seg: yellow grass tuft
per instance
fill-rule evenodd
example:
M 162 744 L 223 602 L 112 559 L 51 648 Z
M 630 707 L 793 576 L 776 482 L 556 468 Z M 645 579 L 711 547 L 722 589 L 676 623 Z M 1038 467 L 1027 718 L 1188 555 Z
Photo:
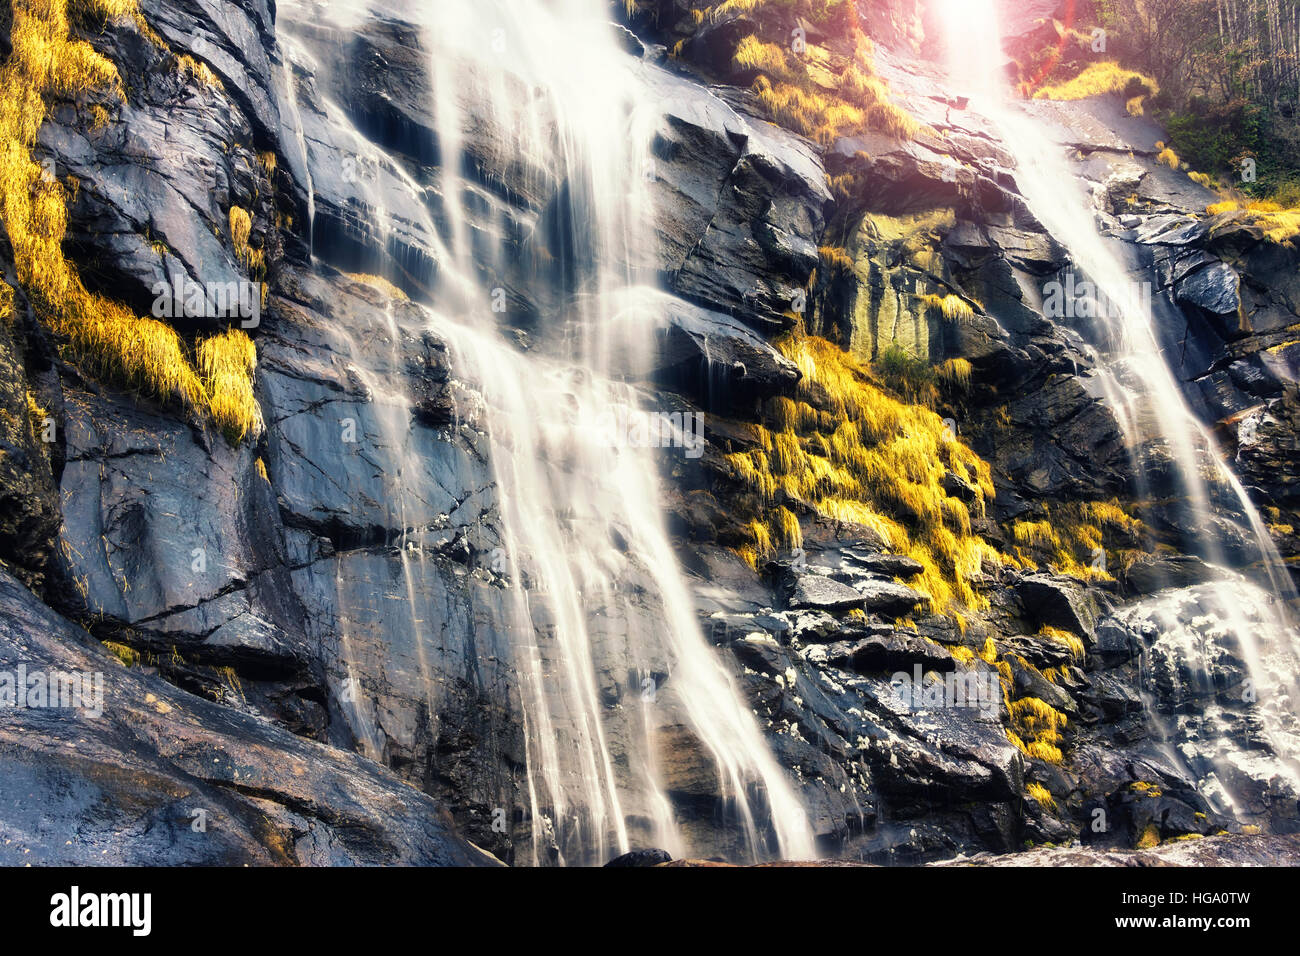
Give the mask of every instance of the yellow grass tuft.
M 1013 720 L 1031 731 L 1045 730 L 1054 733 L 1068 724 L 1066 716 L 1039 698 L 1033 697 L 1026 697 L 1012 703 L 1009 709 Z
M 951 647 L 950 652 L 953 658 L 961 665 L 967 667 L 973 665 L 976 658 L 976 654 L 971 648 L 963 646 Z
M 1182 164 L 1181 159 L 1173 149 L 1169 147 L 1163 147 L 1157 155 L 1157 162 L 1168 166 L 1173 169 L 1178 170 Z
M 916 297 L 928 309 L 940 312 L 947 319 L 953 321 L 969 321 L 974 319 L 976 315 L 976 309 L 963 297 L 956 295 L 940 295 L 929 294 Z
M 867 117 L 865 111 L 853 105 L 830 97 L 816 90 L 806 90 L 792 84 L 781 82 L 774 84 L 765 76 L 760 76 L 753 86 L 762 105 L 777 123 L 825 145 L 830 145 L 837 137 L 865 129 Z
M 243 208 L 232 206 L 229 212 L 229 227 L 232 243 L 238 259 L 254 277 L 264 277 L 266 272 L 265 252 L 250 247 L 248 241 L 251 235 L 252 221 L 249 212 Z
M 1116 499 L 1104 502 L 1067 502 L 1062 504 L 1041 506 L 1044 517 L 1040 520 L 1023 520 L 1015 522 L 1012 527 L 1013 538 L 1018 546 L 1016 557 L 1026 569 L 1033 570 L 1045 562 L 1056 573 L 1072 576 L 1087 581 L 1114 581 L 1113 576 L 1094 557 L 1105 550 L 1105 532 L 1109 531 L 1130 537 L 1138 533 L 1143 527 L 1141 521 L 1129 515 Z M 1030 550 L 1034 556 L 1025 554 L 1021 548 Z
M 1005 659 L 997 660 L 995 648 L 990 638 L 986 643 L 981 656 L 986 662 L 995 664 L 1002 687 L 1003 698 L 1010 724 L 1005 730 L 1008 740 L 1028 757 L 1056 765 L 1063 763 L 1064 755 L 1060 748 L 1064 738 L 1062 732 L 1068 724 L 1067 716 L 1039 698 L 1027 697 L 1012 701 L 1011 696 L 1014 685 L 1014 675 L 1010 662 Z M 1022 668 L 1037 672 L 1036 668 L 1018 654 L 1014 659 Z
M 1040 784 L 1032 781 L 1026 788 L 1029 796 L 1045 809 L 1052 810 L 1056 810 L 1056 804 L 1050 792 L 1047 788 Z
M 33 161 L 31 151 L 46 115 L 46 99 L 99 90 L 120 101 L 123 89 L 116 67 L 88 44 L 70 37 L 67 0 L 12 0 L 12 54 L 0 70 L 0 213 L 11 243 L 17 275 L 38 315 L 67 340 L 71 352 L 92 374 L 159 399 L 174 401 L 209 414 L 230 434 L 230 425 L 249 421 L 253 413 L 246 406 L 235 415 L 232 400 L 252 401 L 251 378 L 237 389 L 227 376 L 222 377 L 222 395 L 212 395 L 189 359 L 187 346 L 173 329 L 153 319 L 140 318 L 115 302 L 89 292 L 61 249 L 67 222 L 65 187 Z M 135 0 L 78 0 L 76 9 L 103 17 L 139 15 Z
M 135 16 L 138 12 L 138 0 L 72 0 L 72 10 L 78 13 L 97 16 L 106 19 L 115 19 L 120 17 Z
M 753 13 L 768 4 L 771 0 L 726 0 L 711 11 L 714 16 L 732 12 L 741 13 Z
M 1136 849 L 1142 850 L 1154 848 L 1160 844 L 1160 836 L 1158 827 L 1153 822 L 1144 829 L 1136 844 Z
M 853 270 L 854 262 L 845 249 L 838 247 L 819 247 L 819 255 L 821 261 L 837 269 L 848 271 Z
M 1130 533 L 1135 533 L 1142 529 L 1142 522 L 1127 513 L 1116 498 L 1109 501 L 1095 501 L 1086 503 L 1082 506 L 1085 517 L 1103 528 L 1114 528 Z
M 38 440 L 51 416 L 47 409 L 41 406 L 35 395 L 27 390 L 26 397 L 27 413 L 30 432 L 33 440 Z
M 393 299 L 400 301 L 410 301 L 406 293 L 390 281 L 378 275 L 355 273 L 347 273 L 348 278 L 356 282 L 374 287 Z
M 102 645 L 111 653 L 127 668 L 140 666 L 143 662 L 140 652 L 124 644 L 105 640 Z
M 955 358 L 946 361 L 939 366 L 936 374 L 941 381 L 964 391 L 969 389 L 972 379 L 973 367 L 969 360 L 962 358 Z
M 771 508 L 779 493 L 827 519 L 864 528 L 897 553 L 910 555 L 924 567 L 914 583 L 938 613 L 954 613 L 958 604 L 982 610 L 988 603 L 976 590 L 986 567 L 999 564 L 998 552 L 972 531 L 973 517 L 983 517 L 985 504 L 994 494 L 990 467 L 948 431 L 941 417 L 920 406 L 906 405 L 877 387 L 857 360 L 826 340 L 798 334 L 776 344 L 803 372 L 797 399 L 773 399 L 766 408 L 775 431 L 769 433 L 770 449 L 758 448 L 725 456 L 732 475 L 750 489 L 765 515 L 747 534 L 749 546 L 761 556 L 774 545 L 795 546 L 797 525 L 786 509 Z M 943 481 L 950 471 L 980 494 L 973 506 L 946 494 Z
M 1247 201 L 1230 199 L 1208 206 L 1206 211 L 1209 216 L 1216 216 L 1228 212 L 1241 211 L 1250 215 L 1256 224 L 1262 228 L 1267 239 L 1278 244 L 1288 243 L 1300 236 L 1300 208 L 1286 208 L 1278 203 L 1269 201 Z
M 1064 756 L 1060 748 L 1052 744 L 1039 741 L 1035 741 L 1023 749 L 1027 756 L 1054 765 L 1061 765 L 1064 761 Z
M 1090 64 L 1082 73 L 1070 80 L 1060 84 L 1040 88 L 1033 96 L 1037 99 L 1070 101 L 1108 94 L 1119 94 L 1126 98 L 1128 112 L 1132 115 L 1142 115 L 1146 98 L 1159 94 L 1159 84 L 1153 79 L 1145 75 L 1122 67 L 1114 61 Z
M 733 64 L 741 69 L 758 71 L 766 74 L 772 78 L 788 81 L 794 77 L 784 48 L 774 43 L 767 43 L 752 35 L 742 39 L 733 56 Z
M 1060 540 L 1049 521 L 1016 521 L 1013 526 L 1013 535 L 1017 543 L 1021 545 L 1060 548 Z
M 1086 648 L 1082 639 L 1068 631 L 1050 626 L 1045 625 L 1040 628 L 1039 635 L 1067 646 L 1075 660 L 1083 660 L 1086 656 Z
M 205 389 L 209 397 L 209 407 L 213 418 L 232 444 L 237 444 L 249 435 L 260 432 L 262 425 L 260 410 L 253 392 L 253 374 L 257 359 L 255 346 L 242 330 L 231 330 L 207 339 L 199 345 L 197 358 Z
M 780 537 L 781 542 L 789 548 L 800 548 L 803 542 L 801 525 L 797 516 L 786 508 L 782 507 L 777 509 L 773 519 Z
M 224 89 L 222 82 L 206 64 L 187 54 L 177 56 L 177 69 L 184 76 L 195 79 L 205 86 L 215 89 Z
M 790 55 L 783 45 L 765 42 L 754 36 L 744 38 L 733 53 L 733 66 L 758 74 L 753 87 L 764 107 L 775 122 L 826 145 L 843 136 L 859 134 L 870 128 L 901 139 L 915 138 L 925 129 L 911 114 L 894 102 L 886 83 L 872 71 L 872 43 L 854 24 L 850 27 L 855 48 L 836 79 L 815 81 L 800 58 Z M 713 11 L 715 15 L 725 10 L 753 9 L 762 4 L 756 0 L 730 0 Z

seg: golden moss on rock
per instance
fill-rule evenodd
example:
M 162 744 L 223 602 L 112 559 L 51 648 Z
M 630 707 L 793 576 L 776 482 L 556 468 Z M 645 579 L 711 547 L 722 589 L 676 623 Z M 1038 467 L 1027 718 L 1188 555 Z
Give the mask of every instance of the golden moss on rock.
M 1159 845 L 1161 841 L 1158 827 L 1154 823 L 1150 823 L 1143 831 L 1136 844 L 1136 849 L 1142 850 L 1153 848 Z
M 772 399 L 767 410 L 776 428 L 758 448 L 726 457 L 734 477 L 747 486 L 761 503 L 763 514 L 750 526 L 748 547 L 758 556 L 770 556 L 777 547 L 796 547 L 800 539 L 794 513 L 776 502 L 778 495 L 802 505 L 827 520 L 856 526 L 891 550 L 915 558 L 923 567 L 915 586 L 928 597 L 935 612 L 952 612 L 958 604 L 980 610 L 988 602 L 975 590 L 986 566 L 1000 561 L 997 551 L 972 531 L 973 517 L 984 517 L 985 502 L 995 494 L 990 467 L 956 437 L 939 416 L 925 408 L 900 402 L 873 383 L 866 368 L 831 342 L 797 333 L 777 346 L 803 373 L 798 400 Z M 973 505 L 949 496 L 943 483 L 950 473 L 977 493 Z
M 253 393 L 253 373 L 256 363 L 256 348 L 243 330 L 231 330 L 204 340 L 198 348 L 197 360 L 213 417 L 232 444 L 237 444 L 249 435 L 260 432 L 262 425 L 260 409 Z
M 1229 199 L 1207 206 L 1207 215 L 1215 216 L 1230 212 L 1242 212 L 1260 226 L 1268 240 L 1279 244 L 1288 243 L 1300 236 L 1300 208 L 1286 208 L 1276 202 L 1259 200 L 1254 201 Z
M 1050 792 L 1042 785 L 1035 782 L 1029 783 L 1026 789 L 1029 796 L 1045 809 L 1052 810 L 1056 810 L 1056 803 Z
M 1064 630 L 1047 625 L 1040 627 L 1039 636 L 1049 639 L 1065 646 L 1076 660 L 1083 660 L 1086 655 L 1086 648 L 1082 639 L 1076 635 Z
M 1006 701 L 1011 727 L 1007 735 L 1022 752 L 1033 759 L 1056 765 L 1064 763 L 1064 755 L 1060 747 L 1068 720 L 1066 715 L 1039 698 L 1031 696 L 1012 701 Z M 1006 673 L 1011 669 L 1008 665 L 999 668 L 1005 693 L 1010 683 Z M 1024 660 L 1017 660 L 1022 666 L 1030 667 Z
M 753 35 L 742 38 L 733 55 L 733 66 L 741 71 L 756 75 L 753 88 L 762 104 L 777 123 L 827 145 L 844 136 L 857 134 L 871 129 L 903 139 L 914 138 L 925 128 L 893 99 L 885 82 L 872 71 L 873 47 L 853 16 L 842 17 L 846 3 L 825 0 L 728 0 L 706 12 L 713 17 L 733 12 L 753 14 L 766 7 L 780 6 L 793 13 L 824 21 L 840 17 L 854 47 L 846 56 L 833 54 L 824 48 L 808 44 L 799 54 Z
M 1122 67 L 1114 61 L 1090 64 L 1081 74 L 1063 83 L 1040 88 L 1033 95 L 1038 99 L 1069 101 L 1107 94 L 1118 94 L 1126 98 L 1128 112 L 1132 115 L 1143 115 L 1145 99 L 1159 94 L 1159 84 L 1149 76 Z
M 1042 518 L 1019 520 L 1010 528 L 1016 545 L 1015 556 L 1024 569 L 1037 570 L 1043 564 L 1054 572 L 1087 581 L 1113 581 L 1105 544 L 1108 536 L 1130 539 L 1143 529 L 1141 521 L 1131 516 L 1117 500 L 1089 502 L 1070 502 L 1041 505 Z
M 895 346 L 918 358 L 930 356 L 932 335 L 946 321 L 941 312 L 931 310 L 924 295 L 916 295 L 920 275 L 941 274 L 944 266 L 938 250 L 945 236 L 956 223 L 956 211 L 949 206 L 892 216 L 876 212 L 864 215 L 846 237 L 843 251 L 829 248 L 823 253 L 821 273 L 835 284 L 837 315 L 847 349 L 864 362 L 878 362 L 890 348 Z M 825 333 L 829 322 L 818 309 L 811 331 Z M 843 253 L 828 259 L 831 252 Z
M 87 290 L 74 266 L 65 257 L 61 248 L 67 224 L 65 187 L 33 160 L 31 153 L 47 111 L 46 99 L 100 90 L 120 101 L 124 96 L 117 68 L 88 44 L 70 36 L 68 0 L 12 0 L 12 53 L 0 72 L 0 212 L 12 245 L 17 273 L 39 316 L 68 340 L 73 356 L 95 376 L 165 401 L 174 401 L 209 415 L 227 435 L 247 435 L 249 423 L 261 418 L 252 395 L 251 363 L 240 381 L 225 368 L 220 376 L 203 375 L 192 364 L 186 344 L 172 328 L 153 319 L 138 317 L 121 305 Z M 104 18 L 140 15 L 136 0 L 74 0 L 75 11 Z M 209 355 L 223 351 L 226 345 L 210 346 Z
M 265 277 L 266 265 L 264 253 L 260 250 L 251 248 L 249 244 L 252 228 L 252 221 L 250 213 L 241 207 L 232 206 L 228 214 L 231 242 L 239 261 L 255 278 Z
M 918 297 L 926 308 L 937 311 L 945 318 L 952 321 L 970 321 L 975 318 L 976 310 L 968 301 L 960 296 L 950 294 L 946 295 L 926 295 Z

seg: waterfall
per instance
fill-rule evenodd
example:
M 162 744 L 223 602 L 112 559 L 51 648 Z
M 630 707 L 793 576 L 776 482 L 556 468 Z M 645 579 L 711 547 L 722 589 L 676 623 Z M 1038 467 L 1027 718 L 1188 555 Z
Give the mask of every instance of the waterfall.
M 1069 161 L 1066 147 L 1054 140 L 1045 124 L 1009 95 L 997 0 L 937 0 L 946 31 L 952 77 L 971 97 L 971 109 L 989 117 L 1017 164 L 1012 173 L 1030 211 L 1069 253 L 1073 270 L 1090 280 L 1105 301 L 1101 367 L 1096 374 L 1098 389 L 1110 405 L 1125 435 L 1140 489 L 1150 489 L 1139 450 L 1161 441 L 1169 450 L 1183 503 L 1184 523 L 1194 530 L 1194 546 L 1221 576 L 1200 588 L 1193 603 L 1203 615 L 1218 617 L 1223 627 L 1188 628 L 1177 625 L 1177 597 L 1156 600 L 1152 614 L 1164 639 L 1185 647 L 1200 644 L 1194 658 L 1205 663 L 1226 647 L 1243 655 L 1258 701 L 1256 709 L 1274 752 L 1283 759 L 1275 769 L 1295 787 L 1300 784 L 1299 691 L 1296 634 L 1290 615 L 1297 593 L 1260 515 L 1208 429 L 1195 417 L 1160 347 L 1149 278 L 1137 278 L 1126 265 L 1121 240 L 1105 236 L 1098 226 L 1096 210 Z M 1257 554 L 1253 569 L 1235 568 L 1224 546 L 1223 529 L 1238 526 Z M 1257 581 L 1253 583 L 1239 573 L 1247 569 Z
M 493 481 L 495 509 L 483 563 L 508 591 L 506 619 L 524 721 L 532 863 L 594 864 L 637 847 L 658 846 L 680 856 L 697 845 L 681 821 L 663 766 L 684 727 L 719 784 L 738 859 L 813 858 L 816 852 L 804 809 L 729 671 L 702 635 L 691 592 L 667 535 L 659 476 L 661 456 L 675 451 L 625 439 L 621 423 L 644 423 L 652 412 L 624 360 L 652 354 L 654 329 L 645 322 L 618 321 L 631 300 L 654 295 L 650 141 L 659 117 L 600 0 L 445 0 L 382 3 L 294 0 L 280 5 L 285 48 L 306 73 L 349 69 L 343 39 L 334 63 L 305 51 L 324 31 L 344 39 L 380 17 L 418 35 L 428 74 L 437 160 L 428 176 L 368 141 L 346 109 L 322 94 L 330 125 L 363 163 L 357 197 L 379 246 L 390 252 L 379 268 L 390 281 L 428 291 L 418 306 L 420 328 L 390 313 L 373 316 L 371 336 L 330 332 L 375 401 L 385 405 L 375 463 L 391 479 L 390 522 L 405 530 L 398 543 L 416 645 L 423 641 L 417 604 L 425 574 L 419 514 L 424 470 L 412 437 L 411 396 L 403 394 L 401 343 L 430 334 L 447 346 L 459 432 L 479 436 Z M 396 240 L 419 245 L 431 264 L 392 261 Z M 506 209 L 503 196 L 556 197 L 523 211 Z M 437 713 L 437 676 L 425 673 L 430 713 Z M 539 315 L 519 316 L 521 290 L 535 302 Z

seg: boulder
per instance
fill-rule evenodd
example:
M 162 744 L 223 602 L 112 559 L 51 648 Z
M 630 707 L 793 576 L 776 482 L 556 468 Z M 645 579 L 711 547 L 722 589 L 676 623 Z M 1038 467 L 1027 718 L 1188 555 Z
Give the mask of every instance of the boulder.
M 886 616 L 900 616 L 910 613 L 927 599 L 917 591 L 907 586 L 884 580 L 869 580 L 856 583 L 853 588 L 863 597 L 863 607 L 868 610 Z
M 1016 584 L 1016 592 L 1030 618 L 1039 624 L 1058 627 L 1089 638 L 1094 634 L 1099 612 L 1096 598 L 1071 579 L 1041 575 L 1027 575 Z
M 1162 589 L 1183 587 L 1211 579 L 1215 573 L 1201 558 L 1188 555 L 1144 555 L 1122 572 L 1122 578 L 1127 588 L 1140 595 L 1151 594 Z
M 805 574 L 798 577 L 791 592 L 788 603 L 792 610 L 816 610 L 837 613 L 865 607 L 867 599 L 860 591 L 827 577 L 814 574 Z
M 1179 304 L 1201 310 L 1215 325 L 1218 331 L 1227 339 L 1240 338 L 1250 333 L 1251 329 L 1244 317 L 1240 291 L 1241 279 L 1237 272 L 1225 263 L 1219 262 L 1194 272 L 1175 284 L 1175 294 Z
M 847 668 L 860 673 L 891 674 L 900 672 L 911 674 L 915 665 L 920 665 L 923 671 L 949 672 L 955 669 L 956 663 L 949 651 L 942 647 L 905 632 L 893 632 L 889 634 L 871 636 L 857 640 L 842 641 L 826 645 L 826 661 L 833 665 Z
M 172 865 L 360 865 L 487 866 L 499 861 L 456 835 L 443 806 L 376 764 L 356 754 L 303 739 L 267 721 L 194 697 L 137 668 L 126 668 L 87 633 L 54 614 L 6 572 L 0 571 L 0 669 L 11 675 L 22 665 L 27 673 L 83 678 L 82 689 L 95 688 L 65 707 L 8 707 L 0 732 L 5 799 L 0 821 L 0 860 L 7 865 L 149 866 Z
M 673 858 L 667 851 L 656 849 L 644 849 L 642 850 L 635 850 L 615 858 L 604 865 L 608 868 L 637 868 L 658 866 L 672 862 Z
M 912 577 L 922 572 L 924 568 L 920 562 L 905 555 L 885 554 L 871 554 L 861 560 L 861 564 L 870 572 L 892 578 L 901 577 Z

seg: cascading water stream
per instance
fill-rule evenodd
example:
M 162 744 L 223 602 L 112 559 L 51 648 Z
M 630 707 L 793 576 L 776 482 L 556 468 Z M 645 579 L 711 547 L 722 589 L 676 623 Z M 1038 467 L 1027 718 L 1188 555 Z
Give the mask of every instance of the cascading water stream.
M 494 566 L 508 589 L 507 620 L 523 712 L 534 862 L 598 863 L 638 845 L 656 845 L 682 855 L 694 847 L 664 782 L 664 757 L 680 758 L 683 726 L 715 774 L 735 828 L 738 858 L 814 858 L 815 850 L 804 810 L 725 667 L 703 638 L 689 589 L 666 533 L 656 454 L 609 427 L 644 416 L 642 395 L 613 377 L 613 357 L 648 357 L 653 346 L 651 325 L 615 321 L 614 305 L 649 291 L 652 213 L 645 172 L 656 115 L 639 79 L 637 61 L 624 52 L 599 0 L 439 0 L 435 3 L 332 2 L 326 7 L 300 0 L 281 5 L 281 32 L 310 34 L 324 23 L 343 36 L 366 25 L 378 13 L 416 29 L 427 54 L 439 161 L 433 183 L 417 183 L 397 159 L 358 141 L 357 152 L 388 168 L 410 197 L 402 216 L 417 223 L 436 263 L 436 274 L 418 277 L 434 294 L 423 312 L 425 329 L 447 345 L 460 424 L 483 435 L 496 495 Z M 515 254 L 503 212 L 485 215 L 486 195 L 510 190 L 560 199 L 523 227 L 545 310 L 530 329 L 534 347 L 526 353 L 516 345 L 503 276 Z M 410 401 L 396 400 L 383 428 L 396 525 L 418 537 L 408 523 L 406 499 L 420 496 L 410 449 Z M 356 337 L 342 343 L 372 395 L 403 386 L 375 376 L 401 366 L 395 354 L 380 357 Z M 417 640 L 416 591 L 425 576 L 401 551 Z M 388 245 L 380 199 L 360 188 L 384 245 Z M 362 140 L 342 108 L 326 100 L 332 125 Z M 399 329 L 390 314 L 379 338 L 394 344 L 422 330 Z M 316 64 L 320 69 L 346 69 L 343 50 L 338 63 Z M 490 181 L 499 170 L 510 170 L 510 184 Z M 427 685 L 431 713 L 437 712 L 436 690 Z
M 1051 137 L 1046 126 L 1011 98 L 1005 73 L 998 0 L 940 0 L 942 20 L 947 28 L 951 75 L 971 97 L 971 109 L 990 118 L 1016 162 L 1015 179 L 1030 210 L 1070 255 L 1074 268 L 1094 284 L 1103 302 L 1105 364 L 1097 373 L 1099 388 L 1122 426 L 1140 487 L 1149 489 L 1139 449 L 1155 440 L 1167 446 L 1182 497 L 1186 524 L 1193 530 L 1195 547 L 1223 576 L 1202 589 L 1201 604 L 1226 623 L 1226 632 L 1209 635 L 1239 648 L 1259 697 L 1258 711 L 1274 752 L 1283 759 L 1280 768 L 1294 786 L 1300 782 L 1300 745 L 1296 735 L 1300 697 L 1296 635 L 1288 607 L 1295 607 L 1296 591 L 1260 515 L 1206 427 L 1194 416 L 1160 347 L 1147 283 L 1133 279 L 1118 249 L 1119 240 L 1105 237 L 1097 227 L 1096 212 L 1068 161 L 1067 149 Z M 1236 523 L 1225 513 L 1228 509 L 1244 517 L 1246 536 L 1255 551 L 1260 588 L 1233 571 L 1218 523 Z M 1161 606 L 1155 612 L 1163 631 L 1176 632 L 1177 608 Z M 1203 649 L 1193 660 L 1212 659 Z M 1176 639 L 1191 644 L 1189 633 Z

